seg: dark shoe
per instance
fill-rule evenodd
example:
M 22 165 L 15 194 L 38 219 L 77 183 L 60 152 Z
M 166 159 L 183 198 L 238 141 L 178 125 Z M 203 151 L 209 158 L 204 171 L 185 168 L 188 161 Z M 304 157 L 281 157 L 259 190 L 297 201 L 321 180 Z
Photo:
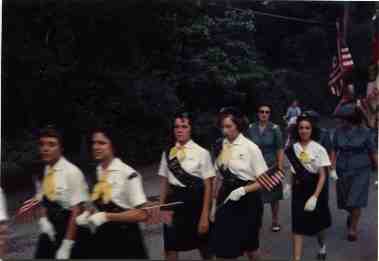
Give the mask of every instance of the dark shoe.
M 279 232 L 281 230 L 281 226 L 278 224 L 273 224 L 271 228 L 272 232 Z
M 358 239 L 356 234 L 348 234 L 347 240 L 351 242 L 354 242 L 358 240 L 356 239 Z
M 327 254 L 325 253 L 318 253 L 317 258 L 319 260 L 326 260 Z

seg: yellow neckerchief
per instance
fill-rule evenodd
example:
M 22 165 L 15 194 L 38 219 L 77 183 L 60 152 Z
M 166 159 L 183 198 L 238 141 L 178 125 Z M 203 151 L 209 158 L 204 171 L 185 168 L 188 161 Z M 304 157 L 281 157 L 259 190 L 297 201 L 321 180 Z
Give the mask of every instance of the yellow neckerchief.
M 56 197 L 55 184 L 55 170 L 50 166 L 48 166 L 47 174 L 45 175 L 43 179 L 42 186 L 43 195 L 47 197 L 50 201 L 54 201 Z
M 301 162 L 305 164 L 310 162 L 311 160 L 309 155 L 306 150 L 306 148 L 309 146 L 303 147 L 300 143 L 300 146 L 302 150 L 300 153 L 299 158 Z
M 107 170 L 103 170 L 103 171 L 100 176 L 98 181 L 93 190 L 93 192 L 91 196 L 91 200 L 94 201 L 101 199 L 104 204 L 106 204 L 110 202 L 112 195 L 112 189 L 111 185 L 107 180 L 109 176 L 109 174 Z
M 218 164 L 219 166 L 223 166 L 225 168 L 227 167 L 231 158 L 232 154 L 231 152 L 232 144 L 228 143 L 223 143 L 222 151 L 221 152 L 217 159 Z
M 171 148 L 169 154 L 169 158 L 172 159 L 176 157 L 179 161 L 183 161 L 185 159 L 186 155 L 185 147 L 177 143 L 174 147 Z

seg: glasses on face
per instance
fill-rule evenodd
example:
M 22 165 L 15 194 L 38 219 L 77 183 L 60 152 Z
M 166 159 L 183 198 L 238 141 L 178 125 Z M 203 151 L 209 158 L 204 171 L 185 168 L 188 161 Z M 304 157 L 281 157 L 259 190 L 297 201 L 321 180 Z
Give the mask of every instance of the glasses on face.
M 259 113 L 264 114 L 270 114 L 270 111 L 266 110 L 260 110 Z

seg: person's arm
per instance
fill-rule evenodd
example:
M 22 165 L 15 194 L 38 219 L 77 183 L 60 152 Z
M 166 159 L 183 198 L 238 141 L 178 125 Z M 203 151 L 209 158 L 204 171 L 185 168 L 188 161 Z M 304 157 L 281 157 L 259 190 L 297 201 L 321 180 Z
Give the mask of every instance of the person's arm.
M 106 215 L 106 217 L 107 221 L 116 222 L 128 222 L 133 223 L 146 221 L 146 220 L 148 217 L 147 211 L 146 211 L 142 209 L 132 209 L 119 213 L 111 213 L 107 212 Z
M 331 165 L 331 169 L 336 169 L 336 152 L 333 148 L 333 150 L 331 150 L 330 155 Z
M 169 189 L 169 185 L 168 178 L 166 177 L 161 176 L 160 179 L 160 194 L 159 203 L 162 204 L 166 203 L 166 201 Z
M 212 192 L 212 178 L 208 178 L 204 180 L 204 187 L 203 202 L 203 206 L 199 224 L 198 231 L 201 234 L 207 233 L 209 229 L 209 216 L 211 204 Z
M 326 174 L 325 169 L 323 166 L 321 169 L 320 167 L 319 173 L 319 177 L 316 189 L 313 195 L 314 196 L 317 198 L 318 198 L 324 186 L 326 178 Z
M 77 206 L 75 206 L 71 208 L 71 213 L 69 221 L 67 227 L 66 232 L 65 239 L 67 239 L 75 241 L 76 237 L 77 227 L 76 222 L 76 218 L 82 211 L 81 207 Z
M 276 158 L 277 164 L 279 169 L 282 170 L 284 169 L 284 148 L 283 150 L 284 144 L 282 134 L 282 133 L 279 126 L 276 126 L 275 130 L 274 128 L 275 141 L 277 150 L 276 153 Z

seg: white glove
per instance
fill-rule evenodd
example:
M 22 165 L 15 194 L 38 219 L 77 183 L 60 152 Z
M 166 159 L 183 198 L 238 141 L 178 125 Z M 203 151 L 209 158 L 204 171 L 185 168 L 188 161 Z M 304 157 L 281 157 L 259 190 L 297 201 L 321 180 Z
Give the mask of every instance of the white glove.
M 225 204 L 228 200 L 237 201 L 243 196 L 247 193 L 246 192 L 244 188 L 245 187 L 240 187 L 236 189 L 231 192 L 224 202 Z
M 51 223 L 48 219 L 47 217 L 41 217 L 39 220 L 39 224 L 41 232 L 41 233 L 46 234 L 47 234 L 49 238 L 53 243 L 55 240 L 55 238 L 56 232 L 53 225 Z
M 109 221 L 106 219 L 106 213 L 104 212 L 99 212 L 97 213 L 92 215 L 88 218 L 90 226 L 91 225 L 95 225 L 93 226 L 98 227 Z
M 289 184 L 285 184 L 283 190 L 283 198 L 285 199 L 289 199 L 291 196 L 291 186 Z
M 329 175 L 332 179 L 336 181 L 337 179 L 338 181 L 338 177 L 335 169 L 331 169 L 329 173 Z
M 215 222 L 216 205 L 216 199 L 213 199 L 212 202 L 212 207 L 210 213 L 209 218 L 211 222 Z
M 317 202 L 317 197 L 313 196 L 311 196 L 307 201 L 304 208 L 305 211 L 309 211 L 310 212 L 315 210 Z
M 75 241 L 67 239 L 64 239 L 62 242 L 62 243 L 58 250 L 57 250 L 55 258 L 58 259 L 69 259 L 71 254 L 71 250 L 75 242 Z
M 90 215 L 90 212 L 88 211 L 84 211 L 82 214 L 76 217 L 76 224 L 79 226 L 88 226 L 89 224 L 89 219 L 88 219 Z

